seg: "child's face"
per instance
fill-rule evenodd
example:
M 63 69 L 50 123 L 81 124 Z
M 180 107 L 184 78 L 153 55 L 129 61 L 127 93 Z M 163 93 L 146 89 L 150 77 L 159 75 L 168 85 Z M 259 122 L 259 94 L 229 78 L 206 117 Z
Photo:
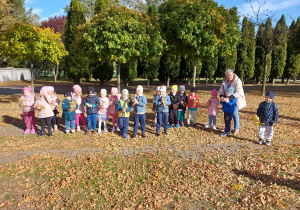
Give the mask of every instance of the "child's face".
M 215 95 L 211 95 L 211 98 L 217 98 L 217 96 Z
M 142 91 L 140 90 L 136 90 L 136 94 L 140 96 L 141 94 L 142 96 Z
M 173 94 L 177 93 L 176 92 L 174 88 L 171 88 L 171 93 Z
M 122 98 L 125 99 L 129 98 L 128 97 L 128 95 L 126 94 L 122 94 Z
M 183 95 L 185 91 L 183 89 L 182 91 L 181 89 L 180 94 Z
M 113 92 L 112 94 L 111 92 L 111 95 L 116 96 L 117 94 L 117 92 Z
M 164 95 L 165 93 L 165 91 L 160 91 L 160 95 Z
M 49 90 L 48 95 L 52 96 L 54 93 L 54 91 L 50 91 Z
M 104 93 L 99 94 L 101 95 L 101 98 L 105 98 L 106 96 L 106 94 Z
M 195 96 L 195 92 L 191 92 L 191 95 L 194 96 Z
M 156 95 L 160 95 L 160 91 L 158 91 L 157 90 Z
M 272 101 L 272 100 L 269 96 L 265 96 L 265 100 L 267 103 L 271 103 Z
M 30 92 L 28 91 L 24 91 L 24 95 L 27 96 L 31 95 L 30 94 Z
M 71 96 L 66 96 L 65 99 L 70 100 L 71 100 Z
M 226 91 L 225 93 L 226 97 L 229 97 L 230 96 Z
M 91 96 L 94 96 L 94 93 L 90 93 L 87 95 Z

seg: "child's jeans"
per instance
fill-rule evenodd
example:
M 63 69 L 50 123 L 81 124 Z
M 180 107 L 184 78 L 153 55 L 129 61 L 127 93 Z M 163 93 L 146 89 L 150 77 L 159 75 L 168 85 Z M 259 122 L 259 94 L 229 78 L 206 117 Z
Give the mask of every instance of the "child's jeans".
M 139 124 L 141 125 L 141 131 L 144 135 L 145 133 L 145 119 L 146 115 L 145 113 L 143 114 L 135 114 L 134 119 L 134 128 L 133 133 L 136 134 L 137 134 L 137 132 Z
M 168 112 L 157 112 L 157 117 L 156 130 L 157 134 L 160 130 L 161 125 L 162 121 L 164 125 L 164 132 L 167 132 L 168 128 Z
M 216 116 L 214 115 L 209 115 L 209 125 L 217 126 L 216 125 Z M 212 125 L 212 123 L 213 123 L 213 124 Z
M 122 137 L 124 134 L 127 134 L 129 123 L 129 117 L 119 117 L 118 120 L 118 122 Z
M 224 130 L 225 133 L 230 133 L 231 131 L 231 122 L 233 118 L 233 113 L 224 113 L 225 128 L 225 132 Z
M 261 125 L 261 126 L 258 133 L 259 137 L 259 139 L 265 140 L 264 139 L 264 134 L 266 131 L 266 141 L 270 142 L 273 136 L 273 126 Z
M 71 128 L 71 130 L 75 130 L 75 120 L 69 121 L 71 120 L 65 120 L 65 126 L 66 130 L 70 130 L 70 126 Z
M 188 115 L 187 124 L 190 124 L 191 120 L 192 117 L 193 119 L 193 124 L 196 124 L 197 122 L 197 110 L 188 110 Z
M 97 114 L 95 113 L 91 114 L 88 114 L 87 117 L 88 124 L 88 128 L 89 132 L 93 127 L 94 132 L 96 130 L 97 118 Z
M 31 112 L 23 112 L 24 120 L 26 125 L 26 129 L 33 129 L 34 131 L 35 127 L 35 115 L 34 111 L 29 111 Z
M 185 111 L 183 110 L 179 111 L 178 112 L 178 121 L 183 122 L 184 122 Z
M 79 115 L 82 121 L 84 126 L 86 125 L 85 116 L 84 118 L 84 113 L 80 113 L 76 114 L 75 121 L 76 119 L 76 126 L 80 126 L 79 119 Z

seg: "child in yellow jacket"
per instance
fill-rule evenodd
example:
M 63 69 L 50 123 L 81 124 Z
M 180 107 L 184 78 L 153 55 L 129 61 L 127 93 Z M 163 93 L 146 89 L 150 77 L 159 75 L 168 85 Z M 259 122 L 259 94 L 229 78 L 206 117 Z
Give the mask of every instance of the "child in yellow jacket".
M 128 94 L 129 94 L 127 89 L 123 89 L 122 91 L 122 95 L 120 99 L 117 103 L 118 115 L 118 122 L 121 134 L 122 137 L 126 139 L 128 138 L 127 135 L 128 128 L 129 124 L 129 120 L 130 112 L 132 108 L 132 101 L 128 98 Z

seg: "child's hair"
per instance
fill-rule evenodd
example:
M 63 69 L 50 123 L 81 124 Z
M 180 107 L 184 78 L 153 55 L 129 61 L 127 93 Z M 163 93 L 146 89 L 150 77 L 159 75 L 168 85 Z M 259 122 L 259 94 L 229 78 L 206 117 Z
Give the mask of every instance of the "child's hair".
M 191 94 L 193 91 L 196 95 L 197 91 L 196 87 L 192 87 L 191 90 Z
M 31 87 L 29 86 L 23 88 L 23 92 L 27 91 L 31 93 L 32 91 Z
M 217 96 L 218 91 L 215 89 L 213 89 L 211 93 L 211 96 Z

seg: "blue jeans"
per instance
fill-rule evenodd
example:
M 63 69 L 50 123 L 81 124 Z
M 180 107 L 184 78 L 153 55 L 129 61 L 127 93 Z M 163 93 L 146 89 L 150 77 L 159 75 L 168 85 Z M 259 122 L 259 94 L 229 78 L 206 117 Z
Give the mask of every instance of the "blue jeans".
M 53 121 L 53 125 L 57 125 L 57 118 L 55 113 L 53 117 L 52 116 Z
M 159 132 L 160 130 L 161 124 L 163 121 L 164 127 L 164 131 L 167 132 L 168 128 L 168 112 L 157 112 L 157 119 L 156 128 L 156 132 Z
M 141 127 L 141 131 L 144 135 L 145 131 L 145 118 L 146 114 L 145 113 L 143 114 L 135 114 L 134 117 L 134 128 L 133 133 L 136 134 L 137 134 L 137 132 L 139 124 L 139 122 Z
M 209 115 L 209 125 L 217 126 L 216 125 L 216 116 L 214 115 Z M 213 125 L 212 123 L 213 121 Z
M 231 131 L 231 122 L 233 117 L 233 113 L 224 113 L 225 128 L 225 132 L 224 130 L 225 133 L 230 133 Z
M 234 130 L 239 130 L 239 111 L 237 106 L 235 105 L 234 111 L 233 114 L 234 126 Z
M 65 124 L 66 130 L 70 130 L 70 126 L 71 126 L 71 129 L 74 130 L 75 130 L 75 120 L 69 121 L 70 120 L 65 120 Z
M 118 122 L 122 137 L 124 134 L 127 134 L 129 123 L 129 117 L 119 117 L 118 120 Z
M 88 127 L 89 132 L 90 131 L 92 127 L 94 131 L 96 130 L 97 120 L 97 114 L 95 113 L 91 114 L 89 114 L 87 115 Z

